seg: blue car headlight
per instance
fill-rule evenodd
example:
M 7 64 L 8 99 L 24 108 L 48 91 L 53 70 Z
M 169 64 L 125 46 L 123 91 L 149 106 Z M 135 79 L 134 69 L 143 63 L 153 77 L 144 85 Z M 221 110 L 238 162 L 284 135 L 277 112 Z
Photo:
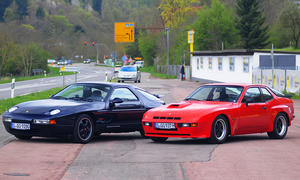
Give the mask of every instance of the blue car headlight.
M 18 109 L 18 107 L 16 106 L 14 106 L 9 109 L 8 110 L 9 114 L 10 113 Z

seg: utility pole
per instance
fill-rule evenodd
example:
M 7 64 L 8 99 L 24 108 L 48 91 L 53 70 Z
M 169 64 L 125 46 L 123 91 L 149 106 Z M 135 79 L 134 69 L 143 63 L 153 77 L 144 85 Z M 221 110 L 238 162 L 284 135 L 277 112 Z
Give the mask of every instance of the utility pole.
M 167 53 L 167 75 L 169 75 L 169 28 L 165 28 L 166 32 L 166 39 Z
M 274 88 L 274 47 L 272 43 L 271 57 L 272 63 L 272 88 Z
M 97 43 L 95 44 L 96 48 L 96 53 L 97 51 L 96 60 L 97 62 L 95 63 L 100 64 L 100 62 L 98 58 L 99 58 L 98 47 L 99 47 L 99 43 Z

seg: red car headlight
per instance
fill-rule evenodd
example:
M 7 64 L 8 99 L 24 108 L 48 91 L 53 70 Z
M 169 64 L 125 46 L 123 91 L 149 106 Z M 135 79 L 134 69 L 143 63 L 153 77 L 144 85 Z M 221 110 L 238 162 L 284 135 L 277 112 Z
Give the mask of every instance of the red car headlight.
M 196 123 L 178 123 L 178 127 L 196 127 L 199 125 Z
M 143 122 L 144 126 L 148 126 L 152 127 L 152 123 L 150 122 Z

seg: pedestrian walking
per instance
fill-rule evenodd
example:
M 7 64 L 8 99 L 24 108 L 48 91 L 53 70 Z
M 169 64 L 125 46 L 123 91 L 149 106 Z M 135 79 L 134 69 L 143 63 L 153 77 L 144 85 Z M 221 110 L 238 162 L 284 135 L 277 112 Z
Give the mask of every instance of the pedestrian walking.
M 180 72 L 181 74 L 181 80 L 185 80 L 185 68 L 184 64 L 182 64 Z

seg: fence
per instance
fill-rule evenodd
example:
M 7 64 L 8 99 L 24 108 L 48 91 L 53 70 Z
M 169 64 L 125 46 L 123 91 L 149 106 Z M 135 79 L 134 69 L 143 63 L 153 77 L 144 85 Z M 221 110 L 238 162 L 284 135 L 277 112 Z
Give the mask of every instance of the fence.
M 181 65 L 157 65 L 154 67 L 156 67 L 155 71 L 160 73 L 167 74 L 168 71 L 169 73 L 169 75 L 175 76 L 179 79 L 180 79 L 180 75 Z M 190 75 L 191 77 L 190 73 L 191 72 L 190 70 L 190 66 L 185 66 L 185 74 L 186 80 L 190 80 Z
M 257 70 L 253 70 L 253 75 L 252 80 L 254 84 L 262 84 L 271 87 L 274 85 L 274 88 L 282 92 L 282 91 L 286 90 L 288 92 L 296 93 L 300 93 L 300 82 L 299 84 L 300 76 L 300 71 L 295 70 L 279 69 L 274 69 L 274 80 L 272 83 L 272 70 L 270 69 L 255 69 Z

